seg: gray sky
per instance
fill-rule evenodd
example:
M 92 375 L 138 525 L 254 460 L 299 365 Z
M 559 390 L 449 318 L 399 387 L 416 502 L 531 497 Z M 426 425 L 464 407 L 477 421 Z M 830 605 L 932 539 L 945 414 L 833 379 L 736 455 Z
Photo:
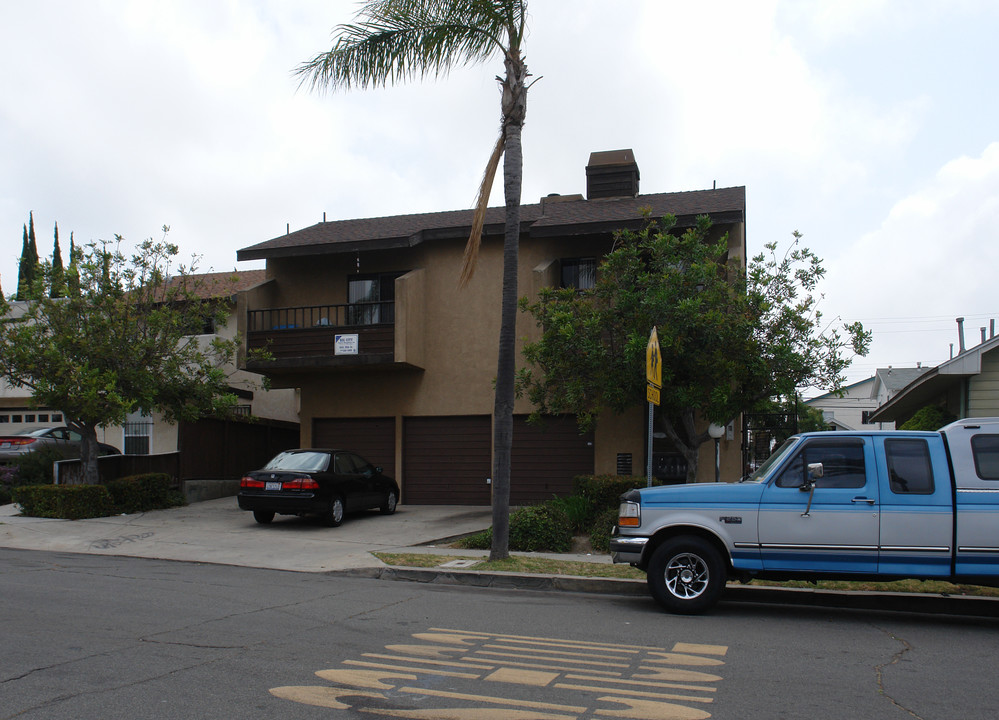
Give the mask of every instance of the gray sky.
M 533 0 L 527 61 L 535 76 L 524 134 L 524 203 L 535 202 L 545 194 L 585 192 L 584 168 L 590 151 L 633 148 L 645 194 L 746 185 L 750 255 L 774 240 L 785 250 L 795 229 L 826 263 L 821 309 L 828 320 L 861 321 L 874 332 L 872 353 L 855 361 L 850 381 L 870 376 L 876 367 L 934 365 L 948 359 L 958 316 L 966 317 L 968 345 L 980 342 L 979 328 L 999 316 L 999 241 L 999 98 L 994 70 L 999 66 L 999 3 L 989 0 Z M 0 279 L 5 294 L 14 291 L 23 227 L 33 211 L 40 255 L 51 256 L 53 225 L 57 221 L 65 259 L 71 230 L 77 243 L 123 235 L 129 243 L 160 236 L 165 223 L 185 260 L 198 253 L 202 271 L 261 268 L 261 263 L 236 263 L 235 250 L 320 221 L 469 208 L 498 128 L 500 62 L 459 69 L 442 81 L 328 95 L 299 91 L 290 70 L 327 47 L 333 26 L 351 20 L 358 4 L 342 0 L 0 0 Z M 502 204 L 499 182 L 491 204 Z

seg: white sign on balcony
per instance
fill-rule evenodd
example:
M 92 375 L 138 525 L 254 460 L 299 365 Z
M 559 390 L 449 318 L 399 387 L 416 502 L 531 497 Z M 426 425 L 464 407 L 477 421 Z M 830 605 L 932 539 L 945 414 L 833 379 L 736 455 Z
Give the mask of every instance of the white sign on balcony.
M 358 355 L 358 334 L 336 334 L 334 340 L 334 355 Z

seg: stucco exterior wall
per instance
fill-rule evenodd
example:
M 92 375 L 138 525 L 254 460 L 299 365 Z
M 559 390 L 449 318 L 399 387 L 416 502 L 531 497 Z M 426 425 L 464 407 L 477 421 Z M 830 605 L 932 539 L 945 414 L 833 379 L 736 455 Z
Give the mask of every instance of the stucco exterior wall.
M 999 416 L 999 350 L 994 350 L 983 355 L 981 361 L 981 372 L 969 379 L 968 398 L 968 417 L 992 417 Z

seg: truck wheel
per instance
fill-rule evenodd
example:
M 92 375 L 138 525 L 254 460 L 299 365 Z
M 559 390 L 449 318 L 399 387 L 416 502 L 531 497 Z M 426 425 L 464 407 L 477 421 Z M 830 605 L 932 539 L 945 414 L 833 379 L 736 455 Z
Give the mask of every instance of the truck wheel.
M 726 572 L 721 556 L 710 542 L 695 536 L 680 536 L 669 540 L 656 549 L 652 556 L 647 571 L 647 581 L 652 595 L 661 606 L 671 612 L 681 614 L 696 614 L 706 611 L 718 601 L 726 583 Z

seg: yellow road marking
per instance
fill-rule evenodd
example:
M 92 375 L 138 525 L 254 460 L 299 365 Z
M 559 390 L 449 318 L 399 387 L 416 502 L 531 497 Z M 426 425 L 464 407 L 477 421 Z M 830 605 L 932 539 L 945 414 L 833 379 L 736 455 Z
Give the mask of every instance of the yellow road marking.
M 695 696 L 664 693 L 656 693 L 632 689 L 618 688 L 606 688 L 595 686 L 578 685 L 567 683 L 556 683 L 554 687 L 559 688 L 601 693 L 626 694 L 630 696 L 657 699 L 665 699 L 705 703 L 713 703 L 715 698 L 708 698 Z
M 340 683 L 357 687 L 376 689 L 393 689 L 396 684 L 383 682 L 381 678 L 393 678 L 416 681 L 417 676 L 411 672 L 403 673 L 380 670 L 367 670 L 335 668 L 317 671 L 316 675 L 331 682 Z
M 676 643 L 673 648 L 673 652 L 713 655 L 727 655 L 728 646 L 681 643 Z
M 386 645 L 385 649 L 392 652 L 415 655 L 421 657 L 429 657 L 447 659 L 449 658 L 449 653 L 455 653 L 466 652 L 465 648 L 440 648 L 422 645 Z
M 520 647 L 513 645 L 485 644 L 482 647 L 486 648 L 537 653 L 547 655 L 555 655 L 565 657 L 580 657 L 597 658 L 619 660 L 626 660 L 631 659 L 599 653 L 570 652 L 566 650 L 549 650 L 531 647 Z
M 523 700 L 501 698 L 420 688 L 402 687 L 399 692 L 438 697 L 443 697 L 451 699 L 468 700 L 479 702 L 529 708 L 561 711 L 566 712 L 581 713 L 587 711 L 586 707 L 564 705 Z
M 643 674 L 633 673 L 632 678 L 643 680 L 685 682 L 718 682 L 722 679 L 720 676 L 696 671 L 688 670 L 661 668 L 640 668 L 644 671 L 650 671 Z
M 577 642 L 562 642 L 535 640 L 515 640 L 497 636 L 492 638 L 481 638 L 484 639 L 493 639 L 499 642 L 516 643 L 520 646 L 529 645 L 535 645 L 547 647 L 559 647 L 576 650 L 590 650 L 598 652 L 609 652 L 623 654 L 639 654 L 644 650 L 624 647 L 613 647 Z M 664 648 L 657 648 L 657 650 L 664 650 Z M 643 652 L 651 652 L 647 650 Z
M 680 665 L 703 666 L 712 666 L 725 665 L 724 661 L 713 658 L 704 657 L 695 655 L 678 653 L 668 653 L 650 652 L 649 655 L 654 657 L 645 659 L 644 662 Z
M 499 709 L 498 708 L 454 708 L 407 710 L 392 710 L 357 708 L 360 712 L 373 713 L 390 717 L 408 718 L 412 720 L 468 720 L 473 717 L 477 720 L 576 720 L 576 716 L 548 713 L 537 711 L 526 711 L 507 708 Z
M 612 671 L 605 671 L 588 668 L 584 668 L 564 666 L 550 663 L 541 664 L 509 660 L 504 660 L 500 661 L 495 661 L 505 666 L 535 668 L 550 670 L 554 670 L 580 672 L 584 671 L 593 675 L 605 675 L 614 678 L 620 677 L 623 673 Z
M 478 635 L 465 632 L 455 631 L 441 631 L 437 632 L 418 633 L 411 636 L 415 639 L 431 642 L 439 642 L 451 644 L 469 645 L 473 643 L 467 641 L 477 641 L 481 639 Z
M 350 660 L 346 660 L 342 662 L 348 665 L 414 672 L 469 679 L 477 679 L 482 677 L 481 673 L 466 673 L 454 672 L 431 668 L 399 666 L 384 664 Z
M 549 660 L 554 659 L 541 656 L 537 656 L 520 653 L 508 653 L 483 650 L 475 651 L 475 655 L 484 655 L 502 657 L 506 657 L 523 658 L 537 660 Z M 629 664 L 612 663 L 600 661 L 579 660 L 575 660 L 568 658 L 560 658 L 561 662 L 585 665 L 595 665 L 622 668 L 628 668 Z
M 488 681 L 501 682 L 542 687 L 547 686 L 561 674 L 557 672 L 545 672 L 525 670 L 520 670 L 509 668 L 502 668 L 497 670 L 484 679 Z
M 660 646 L 646 646 L 625 644 L 600 643 L 592 641 L 544 638 L 542 637 L 480 632 L 476 631 L 464 631 L 432 628 L 429 630 L 439 632 L 452 633 L 483 638 L 527 640 L 536 641 L 547 644 L 564 644 L 568 646 L 584 646 L 596 648 L 626 648 L 649 651 L 663 651 L 667 649 Z M 689 648 L 701 647 L 722 648 L 724 653 L 725 646 L 689 645 L 681 644 Z M 673 650 L 679 652 L 695 652 L 692 650 L 680 650 L 675 645 Z
M 586 681 L 597 681 L 622 685 L 646 687 L 666 687 L 677 689 L 691 690 L 709 692 L 715 692 L 715 689 L 710 687 L 702 687 L 698 685 L 692 685 L 677 683 L 652 682 L 614 678 L 598 678 L 585 675 L 569 674 L 565 674 L 566 679 Z
M 496 667 L 495 661 L 479 660 L 472 658 L 463 658 L 446 661 L 423 658 L 416 659 L 411 657 L 373 653 L 363 653 L 362 656 L 371 658 L 392 660 L 402 662 L 412 662 L 417 661 L 426 664 L 442 665 L 446 666 L 463 667 L 487 670 L 492 669 Z

